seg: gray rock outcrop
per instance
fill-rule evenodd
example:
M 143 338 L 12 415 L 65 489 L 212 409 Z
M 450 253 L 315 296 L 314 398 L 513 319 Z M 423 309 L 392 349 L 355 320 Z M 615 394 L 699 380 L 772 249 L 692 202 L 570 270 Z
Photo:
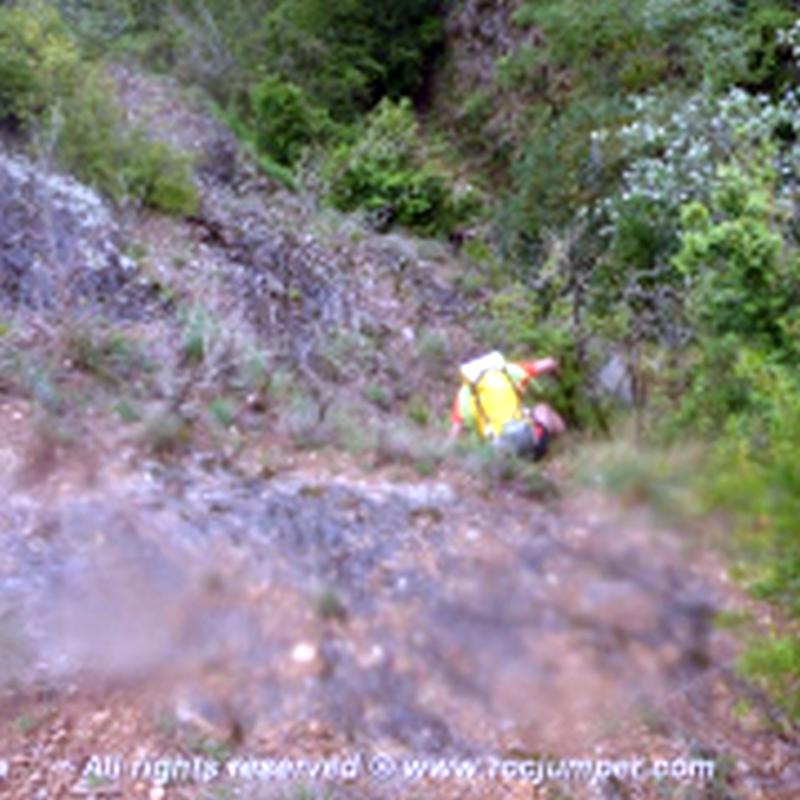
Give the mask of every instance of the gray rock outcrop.
M 21 156 L 0 152 L 0 304 L 10 307 L 59 310 L 69 307 L 112 307 L 120 314 L 129 314 L 137 305 L 133 300 L 143 300 L 143 287 L 135 281 L 137 265 L 119 252 L 119 234 L 110 208 L 93 190 L 71 178 L 54 173 Z

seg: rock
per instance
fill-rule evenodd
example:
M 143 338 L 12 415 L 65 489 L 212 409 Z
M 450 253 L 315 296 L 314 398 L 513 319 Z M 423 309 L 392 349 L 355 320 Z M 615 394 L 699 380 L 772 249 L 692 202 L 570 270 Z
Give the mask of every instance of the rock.
M 633 380 L 628 366 L 619 354 L 613 354 L 600 371 L 597 378 L 597 382 L 601 390 L 627 407 L 631 407 L 634 401 Z
M 402 496 L 409 505 L 411 512 L 417 512 L 424 511 L 454 504 L 457 498 L 455 491 L 450 485 L 441 483 L 402 486 L 395 489 L 396 493 Z
M 175 717 L 180 723 L 191 726 L 212 739 L 223 741 L 229 740 L 236 725 L 230 714 L 221 702 L 198 689 L 193 689 L 185 692 L 176 704 L 175 709 Z
M 118 248 L 119 232 L 110 209 L 97 193 L 73 179 L 48 171 L 25 158 L 0 152 L 0 301 L 12 307 L 50 308 L 90 303 L 114 308 L 117 314 L 130 316 L 151 292 L 135 284 L 135 265 L 121 256 Z
M 293 662 L 300 664 L 310 664 L 317 658 L 317 650 L 312 644 L 305 642 L 298 643 L 293 649 L 291 655 Z

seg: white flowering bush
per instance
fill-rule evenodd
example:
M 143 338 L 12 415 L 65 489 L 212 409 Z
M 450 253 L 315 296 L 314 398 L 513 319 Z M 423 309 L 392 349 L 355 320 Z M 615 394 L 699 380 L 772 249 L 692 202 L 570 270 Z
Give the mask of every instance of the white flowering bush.
M 612 136 L 618 137 L 618 144 L 632 158 L 622 176 L 619 192 L 604 201 L 611 228 L 620 221 L 631 202 L 646 200 L 670 210 L 676 210 L 691 199 L 706 199 L 715 188 L 718 165 L 764 143 L 774 141 L 779 145 L 775 156 L 781 193 L 785 195 L 796 185 L 800 176 L 800 115 L 800 90 L 792 88 L 776 103 L 764 95 L 753 96 L 741 89 L 735 88 L 720 97 L 710 97 L 701 92 L 687 99 L 675 98 L 667 102 L 655 95 L 634 100 L 635 120 L 612 134 L 604 131 L 595 131 L 591 137 L 601 142 Z
M 602 164 L 603 160 L 625 163 L 615 188 L 591 208 L 583 208 L 579 217 L 597 221 L 597 234 L 607 248 L 593 266 L 591 280 L 597 309 L 607 309 L 621 303 L 627 308 L 636 335 L 681 344 L 692 334 L 682 313 L 690 288 L 684 275 L 674 267 L 673 257 L 680 245 L 681 209 L 691 202 L 708 203 L 725 178 L 724 164 L 747 164 L 753 153 L 769 147 L 775 174 L 772 199 L 781 218 L 797 226 L 794 198 L 800 185 L 800 90 L 792 85 L 775 99 L 764 93 L 754 94 L 736 86 L 719 95 L 703 89 L 689 95 L 653 93 L 631 99 L 630 121 L 620 127 L 594 130 L 590 135 L 593 158 Z M 779 43 L 800 61 L 800 23 L 779 35 Z

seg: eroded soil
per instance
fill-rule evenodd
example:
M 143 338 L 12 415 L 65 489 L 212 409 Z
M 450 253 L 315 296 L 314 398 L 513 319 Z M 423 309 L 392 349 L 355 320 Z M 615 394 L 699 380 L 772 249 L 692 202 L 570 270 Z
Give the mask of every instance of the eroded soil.
M 660 530 L 647 516 L 587 493 L 541 504 L 454 471 L 436 480 L 415 480 L 388 469 L 367 469 L 342 456 L 306 454 L 271 479 L 198 458 L 170 465 L 144 461 L 120 450 L 89 471 L 79 450 L 37 479 L 25 479 L 22 428 L 9 429 L 3 454 L 5 502 L 0 510 L 4 685 L 0 756 L 9 760 L 6 795 L 17 798 L 88 796 L 196 798 L 339 797 L 627 797 L 790 798 L 797 789 L 797 744 L 750 715 L 738 720 L 731 712 L 738 695 L 731 667 L 738 645 L 711 622 L 716 611 L 741 607 L 745 601 L 727 581 L 723 565 L 689 532 Z M 629 760 L 635 758 L 713 762 L 713 777 L 540 780 L 500 771 L 495 759 L 518 763 L 563 758 Z M 376 753 L 399 759 L 475 759 L 485 770 L 478 777 L 378 780 L 367 768 Z M 362 759 L 355 780 L 298 773 L 280 778 L 226 773 L 232 759 Z M 166 783 L 135 760 L 191 759 L 195 770 Z M 99 770 L 93 756 L 123 759 L 119 775 L 110 760 Z M 24 412 L 7 406 L 7 420 Z

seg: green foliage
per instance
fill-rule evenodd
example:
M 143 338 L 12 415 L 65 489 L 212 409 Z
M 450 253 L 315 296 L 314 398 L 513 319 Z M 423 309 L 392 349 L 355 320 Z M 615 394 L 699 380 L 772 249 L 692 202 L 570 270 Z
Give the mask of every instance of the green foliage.
M 530 115 L 532 131 L 523 143 L 511 168 L 511 191 L 502 204 L 499 216 L 505 254 L 523 262 L 538 261 L 543 257 L 548 234 L 572 223 L 606 195 L 617 184 L 622 164 L 610 150 L 602 159 L 592 138 L 592 131 L 618 125 L 627 110 L 624 105 L 615 100 L 592 98 L 584 101 L 577 101 L 558 113 L 550 109 L 540 108 Z
M 548 46 L 547 58 L 575 69 L 583 80 L 602 90 L 621 88 L 640 90 L 648 85 L 637 81 L 640 72 L 656 82 L 663 76 L 661 70 L 656 68 L 651 76 L 645 64 L 658 64 L 651 51 L 652 43 L 647 34 L 643 14 L 646 3 L 642 0 L 608 0 L 588 4 L 575 0 L 557 0 L 559 2 L 527 3 L 515 14 L 515 21 L 521 25 L 537 25 L 543 30 Z
M 130 385 L 153 373 L 154 366 L 141 344 L 121 331 L 108 330 L 96 325 L 79 328 L 69 333 L 64 348 L 64 353 L 76 369 L 93 376 L 107 384 L 117 386 L 124 384 Z
M 163 16 L 163 5 L 156 0 L 58 0 L 53 3 L 60 11 L 63 18 L 83 47 L 93 55 L 100 54 L 125 37 L 146 29 L 152 29 Z
M 442 40 L 439 0 L 392 0 L 379 4 L 357 0 L 329 3 L 322 0 L 282 0 L 264 19 L 264 68 L 304 88 L 317 104 L 328 109 L 336 119 L 351 120 L 356 112 L 372 106 L 383 97 L 397 98 L 414 94 L 420 87 L 431 57 Z
M 691 283 L 690 314 L 699 335 L 713 339 L 731 336 L 767 351 L 790 358 L 796 354 L 795 333 L 800 275 L 796 253 L 786 251 L 774 198 L 774 173 L 762 160 L 754 159 L 748 167 L 733 165 L 721 169 L 719 186 L 712 196 L 709 208 L 698 202 L 688 204 L 682 211 L 681 247 L 675 258 L 675 264 Z
M 212 416 L 220 426 L 227 428 L 233 423 L 235 416 L 235 409 L 231 402 L 225 398 L 216 396 L 209 407 L 209 410 Z
M 739 668 L 743 675 L 758 682 L 769 692 L 794 720 L 800 721 L 800 637 L 771 637 L 752 644 L 741 658 Z
M 378 208 L 391 204 L 393 194 L 402 188 L 403 180 L 411 180 L 411 166 L 417 150 L 416 123 L 408 103 L 396 105 L 385 101 L 372 116 L 366 129 L 357 144 L 340 146 L 331 157 L 327 169 L 332 180 L 331 199 L 336 206 L 345 209 L 352 209 L 362 204 L 367 208 Z
M 54 109 L 55 115 L 50 122 L 57 140 L 58 158 L 66 169 L 79 175 L 84 181 L 97 188 L 117 201 L 123 200 L 127 194 L 127 190 L 124 167 L 130 162 L 130 147 L 121 132 L 122 124 L 121 110 L 112 102 L 112 86 L 99 70 L 91 69 L 85 72 L 82 91 L 75 95 L 64 97 L 61 102 L 67 106 L 66 113 L 60 113 L 60 109 Z
M 705 487 L 710 506 L 729 509 L 738 523 L 738 539 L 746 558 L 746 573 L 754 590 L 761 596 L 781 601 L 796 615 L 800 615 L 800 471 L 796 456 L 800 442 L 800 384 L 792 369 L 771 364 L 759 353 L 744 351 L 735 367 L 736 377 L 748 386 L 747 405 L 727 417 L 725 436 L 718 443 Z
M 274 76 L 269 76 L 253 86 L 250 92 L 251 119 L 254 132 L 254 140 L 259 152 L 267 154 L 281 165 L 290 166 L 296 162 L 304 148 L 325 138 L 332 130 L 332 125 L 325 110 L 313 105 L 300 87 Z
M 765 375 L 779 364 L 794 364 L 797 356 L 798 296 L 800 289 L 800 262 L 775 195 L 775 175 L 767 158 L 753 158 L 745 165 L 737 163 L 721 168 L 718 185 L 707 204 L 691 202 L 682 209 L 681 245 L 673 261 L 688 285 L 686 309 L 696 335 L 696 361 L 689 371 L 690 382 L 678 418 L 683 426 L 691 424 L 694 428 L 717 433 L 733 419 L 763 418 L 764 410 L 772 407 L 769 389 L 755 390 L 766 382 Z
M 184 214 L 195 212 L 198 200 L 189 162 L 162 143 L 150 141 L 139 131 L 127 130 L 122 113 L 113 100 L 113 86 L 100 69 L 85 61 L 55 9 L 37 0 L 26 1 L 0 11 L 0 122 L 54 144 L 56 161 L 64 168 L 117 201 L 131 200 L 168 213 Z
M 692 397 L 689 406 L 697 415 L 717 412 L 716 428 L 723 422 L 725 431 L 717 438 L 709 461 L 699 479 L 708 508 L 727 513 L 734 526 L 734 552 L 739 562 L 738 576 L 756 597 L 775 603 L 796 620 L 800 615 L 800 466 L 797 455 L 800 445 L 800 383 L 792 367 L 772 363 L 767 354 L 742 349 L 727 365 L 740 392 L 737 405 L 720 409 L 719 388 L 707 386 L 707 397 L 697 394 Z M 743 674 L 760 683 L 785 710 L 796 719 L 800 718 L 800 641 L 795 631 L 786 630 L 782 636 L 758 637 L 752 641 L 740 664 Z M 731 379 L 721 374 L 718 379 L 722 386 L 730 387 Z
M 115 51 L 125 41 L 152 65 L 173 70 L 187 81 L 202 85 L 218 103 L 229 109 L 237 107 L 253 86 L 269 75 L 300 89 L 314 108 L 327 110 L 337 121 L 353 121 L 358 115 L 384 97 L 414 96 L 421 88 L 443 40 L 442 0 L 389 0 L 384 3 L 356 0 L 329 3 L 322 0 L 250 0 L 232 3 L 221 0 L 185 0 L 167 5 L 144 0 L 112 0 L 108 4 L 95 0 L 59 0 L 83 40 Z
M 56 10 L 41 0 L 31 0 L 0 8 L 0 123 L 26 129 L 62 96 L 71 96 L 80 82 L 81 70 L 80 56 Z
M 395 103 L 385 99 L 368 118 L 362 134 L 355 142 L 342 144 L 333 151 L 325 166 L 325 172 L 330 185 L 329 201 L 340 210 L 364 209 L 385 212 L 389 219 L 425 234 L 445 232 L 474 212 L 475 198 L 468 195 L 460 199 L 455 196 L 448 173 L 428 162 L 419 137 L 418 128 L 410 103 L 406 100 Z
M 83 91 L 69 100 L 68 114 L 64 115 L 57 130 L 59 159 L 66 168 L 117 201 L 132 200 L 152 208 L 173 214 L 189 214 L 196 212 L 198 201 L 197 191 L 193 183 L 190 162 L 163 143 L 148 139 L 142 131 L 126 131 L 120 112 L 112 100 L 113 89 L 100 73 L 93 71 L 86 74 Z
M 417 425 L 421 427 L 425 427 L 431 422 L 431 411 L 429 406 L 424 397 L 418 394 L 414 394 L 410 399 L 407 406 L 407 414 L 409 419 Z
M 123 138 L 125 157 L 120 167 L 126 184 L 126 196 L 140 200 L 146 206 L 173 215 L 190 215 L 196 213 L 199 203 L 199 197 L 192 176 L 191 159 L 175 152 L 166 143 L 149 139 L 139 130 Z
M 213 345 L 219 337 L 221 332 L 221 322 L 212 316 L 204 306 L 196 305 L 186 310 L 183 315 L 183 327 L 181 349 L 183 360 L 188 364 L 202 363 L 208 356 Z
M 192 177 L 190 161 L 177 153 L 164 143 L 150 139 L 140 130 L 127 130 L 120 111 L 113 100 L 113 89 L 110 83 L 99 71 L 93 69 L 86 72 L 82 91 L 64 101 L 67 105 L 66 111 L 52 122 L 57 138 L 58 158 L 65 168 L 118 202 L 130 200 L 170 214 L 191 214 L 197 210 L 198 196 Z
M 766 85 L 776 88 L 786 84 L 785 55 L 776 34 L 794 21 L 791 3 L 778 1 L 741 5 L 731 0 L 611 0 L 588 4 L 575 0 L 552 0 L 548 2 L 525 3 L 515 14 L 515 21 L 522 26 L 536 25 L 545 33 L 547 50 L 531 58 L 521 51 L 517 59 L 517 82 L 532 72 L 521 63 L 527 58 L 531 67 L 548 60 L 567 67 L 578 75 L 578 89 L 587 89 L 594 93 L 641 92 L 668 82 L 691 86 L 703 83 L 717 90 L 737 84 L 762 88 Z
M 520 261 L 541 261 L 549 234 L 573 224 L 582 231 L 575 259 L 599 263 L 595 293 L 605 296 L 605 303 L 617 304 L 622 293 L 639 294 L 639 275 L 664 266 L 677 248 L 678 207 L 693 197 L 706 201 L 718 166 L 731 158 L 734 150 L 780 139 L 781 181 L 796 171 L 795 99 L 788 78 L 800 31 L 779 31 L 792 20 L 790 3 L 777 1 L 743 7 L 724 0 L 606 0 L 586 6 L 577 2 L 526 3 L 515 16 L 520 25 L 537 25 L 545 31 L 546 49 L 521 48 L 498 64 L 501 85 L 527 86 L 543 79 L 560 84 L 539 87 L 519 113 L 530 133 L 518 146 L 509 167 L 513 185 L 499 217 L 506 254 Z M 566 83 L 556 71 L 543 69 L 554 62 L 571 73 Z M 753 98 L 738 86 L 773 92 Z M 664 283 L 674 285 L 674 271 L 663 270 Z
M 382 385 L 375 383 L 371 383 L 366 388 L 364 392 L 365 398 L 382 410 L 387 411 L 391 410 L 393 399 L 391 395 Z
M 275 160 L 269 153 L 259 149 L 257 142 L 257 133 L 254 126 L 236 113 L 225 110 L 212 101 L 209 105 L 211 112 L 234 132 L 245 149 L 259 164 L 263 173 L 292 191 L 296 191 L 297 185 L 291 169 Z

